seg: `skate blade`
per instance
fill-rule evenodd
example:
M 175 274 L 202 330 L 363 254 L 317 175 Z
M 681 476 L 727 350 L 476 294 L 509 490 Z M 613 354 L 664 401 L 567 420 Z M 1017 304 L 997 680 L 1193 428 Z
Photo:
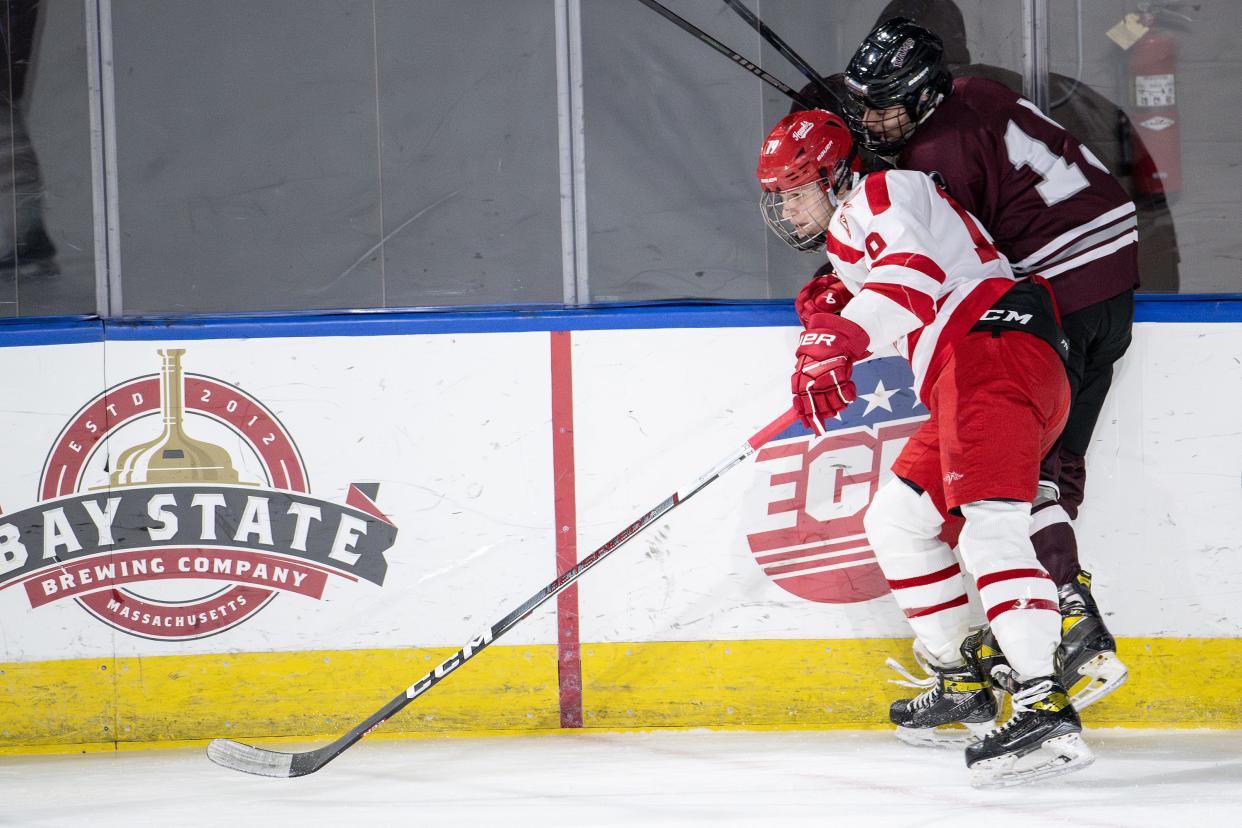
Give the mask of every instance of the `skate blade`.
M 996 789 L 1017 786 L 1074 772 L 1084 769 L 1094 762 L 1095 756 L 1078 733 L 1071 733 L 1045 741 L 1038 749 L 1022 755 L 1012 754 L 979 761 L 970 767 L 972 787 L 979 789 Z
M 995 720 L 985 722 L 948 725 L 935 728 L 910 728 L 897 726 L 895 732 L 897 739 L 905 744 L 917 747 L 926 747 L 944 749 L 961 749 L 977 742 L 984 736 L 996 728 Z
M 1078 668 L 1078 672 L 1083 678 L 1076 681 L 1069 691 L 1071 701 L 1075 708 L 1080 711 L 1099 701 L 1123 685 L 1128 677 L 1128 669 L 1113 652 L 1101 652 Z

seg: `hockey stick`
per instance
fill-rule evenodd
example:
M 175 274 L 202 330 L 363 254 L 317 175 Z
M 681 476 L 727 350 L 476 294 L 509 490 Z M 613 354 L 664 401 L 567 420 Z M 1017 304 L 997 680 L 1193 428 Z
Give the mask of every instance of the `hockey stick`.
M 713 38 L 708 34 L 655 0 L 638 0 L 638 1 L 744 68 L 783 93 L 802 106 L 808 109 L 816 108 L 814 103 L 801 95 L 798 91 L 771 75 L 759 66 Z
M 741 0 L 723 0 L 727 4 L 784 57 L 791 63 L 824 94 L 836 103 L 838 107 L 844 108 L 844 104 L 839 95 L 830 88 L 826 80 L 772 30 Z
M 575 582 L 587 571 L 659 518 L 687 500 L 734 466 L 747 458 L 797 420 L 797 414 L 791 409 L 759 431 L 698 479 L 684 492 L 675 492 L 582 560 L 559 575 L 520 606 L 460 649 L 347 733 L 327 745 L 303 752 L 287 753 L 268 750 L 228 739 L 217 739 L 209 742 L 207 756 L 218 765 L 235 770 L 269 777 L 296 777 L 314 773 L 366 736 L 530 615 L 537 607 Z

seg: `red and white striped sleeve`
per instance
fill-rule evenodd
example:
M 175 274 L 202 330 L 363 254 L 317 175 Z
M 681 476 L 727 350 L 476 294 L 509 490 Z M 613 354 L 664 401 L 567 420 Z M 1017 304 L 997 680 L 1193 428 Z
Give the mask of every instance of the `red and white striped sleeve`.
M 933 321 L 937 311 L 937 301 L 944 293 L 946 273 L 937 258 L 936 241 L 932 236 L 930 199 L 934 194 L 930 180 L 922 187 L 922 178 L 884 172 L 867 176 L 851 207 L 860 222 L 859 235 L 863 241 L 863 261 L 868 271 L 857 296 L 842 313 L 867 331 L 874 346 L 895 342 Z

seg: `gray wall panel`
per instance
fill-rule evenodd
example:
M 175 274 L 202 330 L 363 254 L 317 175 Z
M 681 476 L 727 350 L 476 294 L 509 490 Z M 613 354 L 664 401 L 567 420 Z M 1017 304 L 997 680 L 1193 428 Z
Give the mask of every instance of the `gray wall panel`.
M 112 0 L 122 273 L 126 314 L 561 302 L 563 285 L 558 127 L 556 0 Z M 594 301 L 781 298 L 793 295 L 823 258 L 791 251 L 765 230 L 759 215 L 753 170 L 762 136 L 789 107 L 788 99 L 634 0 L 582 0 L 587 266 Z M 1242 96 L 1242 66 L 1231 48 L 1242 6 L 1210 0 L 1191 9 L 1197 19 L 1178 32 L 1183 188 L 1167 205 L 1148 205 L 1139 212 L 1144 280 L 1150 289 L 1237 290 L 1237 240 L 1226 231 L 1239 202 L 1235 100 Z M 82 1 L 44 2 L 26 95 L 19 106 L 42 172 L 43 213 L 59 271 L 42 277 L 0 275 L 0 316 L 90 312 L 95 306 L 86 36 Z M 1049 0 L 1052 97 L 1075 91 L 1053 114 L 1119 171 L 1125 158 L 1113 124 L 1129 105 L 1122 52 L 1102 34 L 1134 5 L 1123 0 L 1084 1 L 1080 28 L 1077 0 Z M 753 9 L 825 75 L 838 71 L 887 4 L 882 0 L 750 0 Z M 1020 84 L 1023 0 L 958 0 L 970 58 Z M 719 0 L 665 0 L 677 12 L 795 87 L 804 78 Z M 24 195 L 0 190 L 0 206 L 10 213 Z M 949 8 L 948 0 L 908 0 L 907 6 Z
M 386 307 L 495 303 L 560 303 L 562 295 L 555 26 L 552 0 L 490 0 L 479 2 L 390 0 L 376 4 L 379 57 L 379 94 L 383 140 L 383 175 L 385 303 Z
M 688 297 L 733 298 L 768 297 L 765 229 L 760 218 L 753 169 L 764 128 L 760 83 L 754 77 L 636 2 L 589 0 L 583 3 L 583 47 L 590 274 L 593 299 L 603 301 Z M 740 52 L 758 57 L 758 37 L 720 2 L 671 3 L 677 12 Z
M 691 297 L 720 299 L 792 297 L 823 260 L 822 254 L 797 254 L 769 233 L 760 219 L 754 170 L 762 137 L 790 107 L 789 99 L 685 32 L 635 2 L 583 0 L 583 31 L 590 275 L 593 299 L 604 301 Z M 787 44 L 825 75 L 840 71 L 887 4 L 883 1 L 828 5 L 812 0 L 750 3 Z M 797 89 L 807 80 L 732 11 L 716 0 L 667 0 L 668 8 Z M 1020 0 L 987 3 L 966 1 L 965 34 L 974 58 L 1014 70 L 1021 67 Z
M 40 3 L 32 45 L 25 94 L 17 103 L 15 118 L 23 118 L 40 172 L 42 219 L 55 250 L 53 271 L 0 274 L 0 316 L 28 316 L 93 313 L 95 309 L 94 222 L 92 211 L 90 127 L 83 4 L 79 2 Z M 14 198 L 29 199 L 28 187 L 15 194 L 9 187 L 0 196 L 9 203 L 0 205 L 0 220 L 12 222 Z M 11 252 L 12 232 L 3 232 L 0 257 Z M 17 159 L 0 154 L 0 164 L 8 165 Z
M 113 9 L 122 266 L 126 313 L 258 310 L 378 306 L 383 298 L 377 259 L 357 260 L 380 239 L 372 5 L 368 0 L 256 0 L 227 4 L 182 0 L 116 0 Z

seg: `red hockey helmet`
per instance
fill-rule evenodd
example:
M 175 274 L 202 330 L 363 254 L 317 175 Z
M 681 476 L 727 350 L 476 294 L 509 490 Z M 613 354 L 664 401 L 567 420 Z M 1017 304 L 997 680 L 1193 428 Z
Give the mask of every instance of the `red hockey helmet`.
M 860 164 L 849 129 L 839 116 L 823 110 L 806 110 L 790 114 L 776 124 L 763 142 L 756 173 L 762 188 L 761 208 L 766 224 L 783 240 L 797 249 L 807 251 L 818 248 L 824 243 L 827 226 L 842 191 L 854 185 Z

